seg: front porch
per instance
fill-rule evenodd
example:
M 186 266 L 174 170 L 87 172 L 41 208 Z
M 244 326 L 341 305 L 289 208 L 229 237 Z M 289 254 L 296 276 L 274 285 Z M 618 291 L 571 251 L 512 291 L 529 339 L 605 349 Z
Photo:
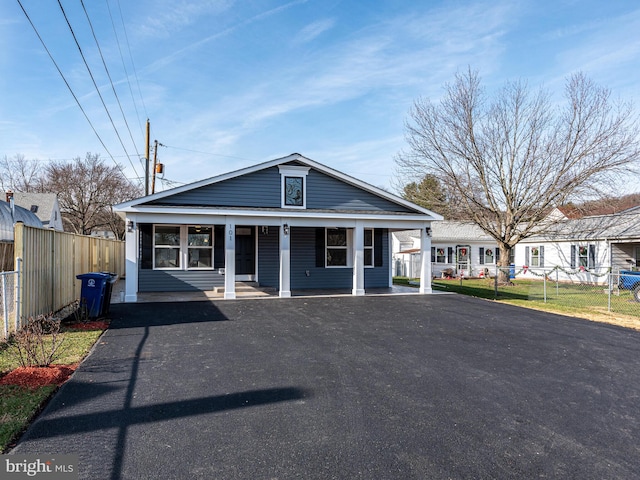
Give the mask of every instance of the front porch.
M 225 299 L 223 289 L 216 289 L 209 291 L 173 292 L 146 292 L 138 293 L 137 302 L 141 303 L 211 301 Z M 261 287 L 252 285 L 245 282 L 236 282 L 235 289 L 235 299 L 275 299 L 280 298 L 278 291 L 271 287 Z M 336 288 L 334 289 L 306 289 L 294 290 L 290 293 L 292 297 L 321 297 L 352 296 L 352 290 L 347 288 Z M 396 295 L 411 295 L 420 294 L 420 289 L 401 285 L 394 285 L 390 287 L 369 288 L 365 292 L 365 296 Z M 126 291 L 126 279 L 120 279 L 114 286 L 111 300 L 112 304 L 124 303 L 124 295 Z

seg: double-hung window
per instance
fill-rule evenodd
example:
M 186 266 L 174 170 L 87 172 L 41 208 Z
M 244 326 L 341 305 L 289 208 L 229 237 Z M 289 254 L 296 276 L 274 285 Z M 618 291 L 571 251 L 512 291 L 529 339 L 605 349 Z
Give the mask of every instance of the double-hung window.
M 346 228 L 326 228 L 326 267 L 341 267 L 348 266 L 349 256 L 348 232 Z
M 364 267 L 374 267 L 374 229 L 364 229 Z
M 213 257 L 213 242 L 212 227 L 208 226 L 198 226 L 188 226 L 188 268 L 193 269 L 203 268 L 210 269 L 213 265 L 212 261 Z
M 181 269 L 180 255 L 181 251 L 181 227 L 170 225 L 156 225 L 154 231 L 154 268 L 165 269 Z
M 195 269 L 213 269 L 213 227 L 197 225 L 190 226 L 180 225 L 153 225 L 153 269 L 162 269 L 186 270 Z
M 587 245 L 571 245 L 571 268 L 593 269 L 596 265 L 596 248 L 595 244 L 589 244 Z

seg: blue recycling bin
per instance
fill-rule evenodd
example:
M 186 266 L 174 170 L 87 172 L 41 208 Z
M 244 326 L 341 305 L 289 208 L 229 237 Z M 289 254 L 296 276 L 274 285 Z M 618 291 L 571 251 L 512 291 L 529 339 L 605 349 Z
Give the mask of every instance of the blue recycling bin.
M 510 279 L 514 279 L 516 278 L 515 265 L 516 264 L 510 264 L 509 273 L 509 277 Z
M 75 276 L 82 281 L 81 294 L 81 305 L 85 306 L 87 310 L 87 314 L 89 318 L 95 318 L 102 315 L 104 306 L 106 287 L 107 283 L 110 279 L 111 275 L 106 273 L 96 272 L 92 272 Z

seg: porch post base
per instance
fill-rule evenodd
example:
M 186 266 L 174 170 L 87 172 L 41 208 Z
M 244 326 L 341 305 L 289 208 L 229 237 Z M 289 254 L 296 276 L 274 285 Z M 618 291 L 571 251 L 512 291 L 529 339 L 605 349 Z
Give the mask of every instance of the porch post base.
M 363 289 L 352 289 L 352 295 L 357 296 L 364 296 L 365 294 L 365 290 Z
M 125 303 L 136 303 L 137 301 L 137 294 L 129 294 L 125 296 Z
M 224 295 L 224 299 L 236 299 L 236 295 L 235 291 L 233 292 L 225 292 Z
M 287 298 L 291 297 L 291 291 L 280 291 L 279 293 L 279 297 L 283 298 Z

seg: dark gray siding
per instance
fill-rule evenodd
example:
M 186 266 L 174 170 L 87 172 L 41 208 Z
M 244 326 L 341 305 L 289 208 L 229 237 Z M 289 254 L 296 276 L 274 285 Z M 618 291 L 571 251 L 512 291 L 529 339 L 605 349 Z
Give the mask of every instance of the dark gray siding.
M 389 287 L 389 239 L 388 230 L 384 229 L 381 236 L 382 242 L 382 265 L 374 268 L 365 268 L 365 289 L 379 287 Z M 378 248 L 377 244 L 375 247 Z
M 281 177 L 277 166 L 184 192 L 148 203 L 155 205 L 204 206 L 234 207 L 281 208 Z M 306 179 L 307 199 L 306 209 L 362 210 L 367 211 L 389 211 L 407 213 L 416 213 L 405 207 L 315 170 L 310 170 Z
M 373 211 L 415 212 L 395 203 L 334 178 L 312 169 L 307 176 L 307 208 L 312 209 L 362 210 Z
M 352 278 L 352 268 L 330 268 L 316 267 L 315 236 L 315 228 L 299 228 L 293 227 L 291 231 L 291 267 L 290 286 L 292 290 L 299 289 L 326 288 L 351 288 L 353 283 Z M 305 274 L 308 270 L 309 275 Z
M 207 270 L 175 271 L 139 269 L 139 292 L 146 292 L 194 291 L 209 291 L 218 286 L 224 286 L 224 276 L 217 273 L 217 271 Z
M 292 228 L 291 235 L 291 290 L 316 288 L 339 289 L 351 289 L 353 285 L 353 268 L 325 268 L 316 266 L 316 245 L 315 228 L 299 228 Z M 365 288 L 384 287 L 388 286 L 389 278 L 389 249 L 387 233 L 386 229 L 382 238 L 383 256 L 383 265 L 375 268 L 365 268 Z
M 279 289 L 279 228 L 272 226 L 268 228 L 268 234 L 264 235 L 258 227 L 258 281 L 261 286 L 272 287 Z
M 161 205 L 206 206 L 251 207 L 268 207 L 277 208 L 281 207 L 281 177 L 277 166 L 267 169 L 181 193 L 151 202 L 148 204 Z

